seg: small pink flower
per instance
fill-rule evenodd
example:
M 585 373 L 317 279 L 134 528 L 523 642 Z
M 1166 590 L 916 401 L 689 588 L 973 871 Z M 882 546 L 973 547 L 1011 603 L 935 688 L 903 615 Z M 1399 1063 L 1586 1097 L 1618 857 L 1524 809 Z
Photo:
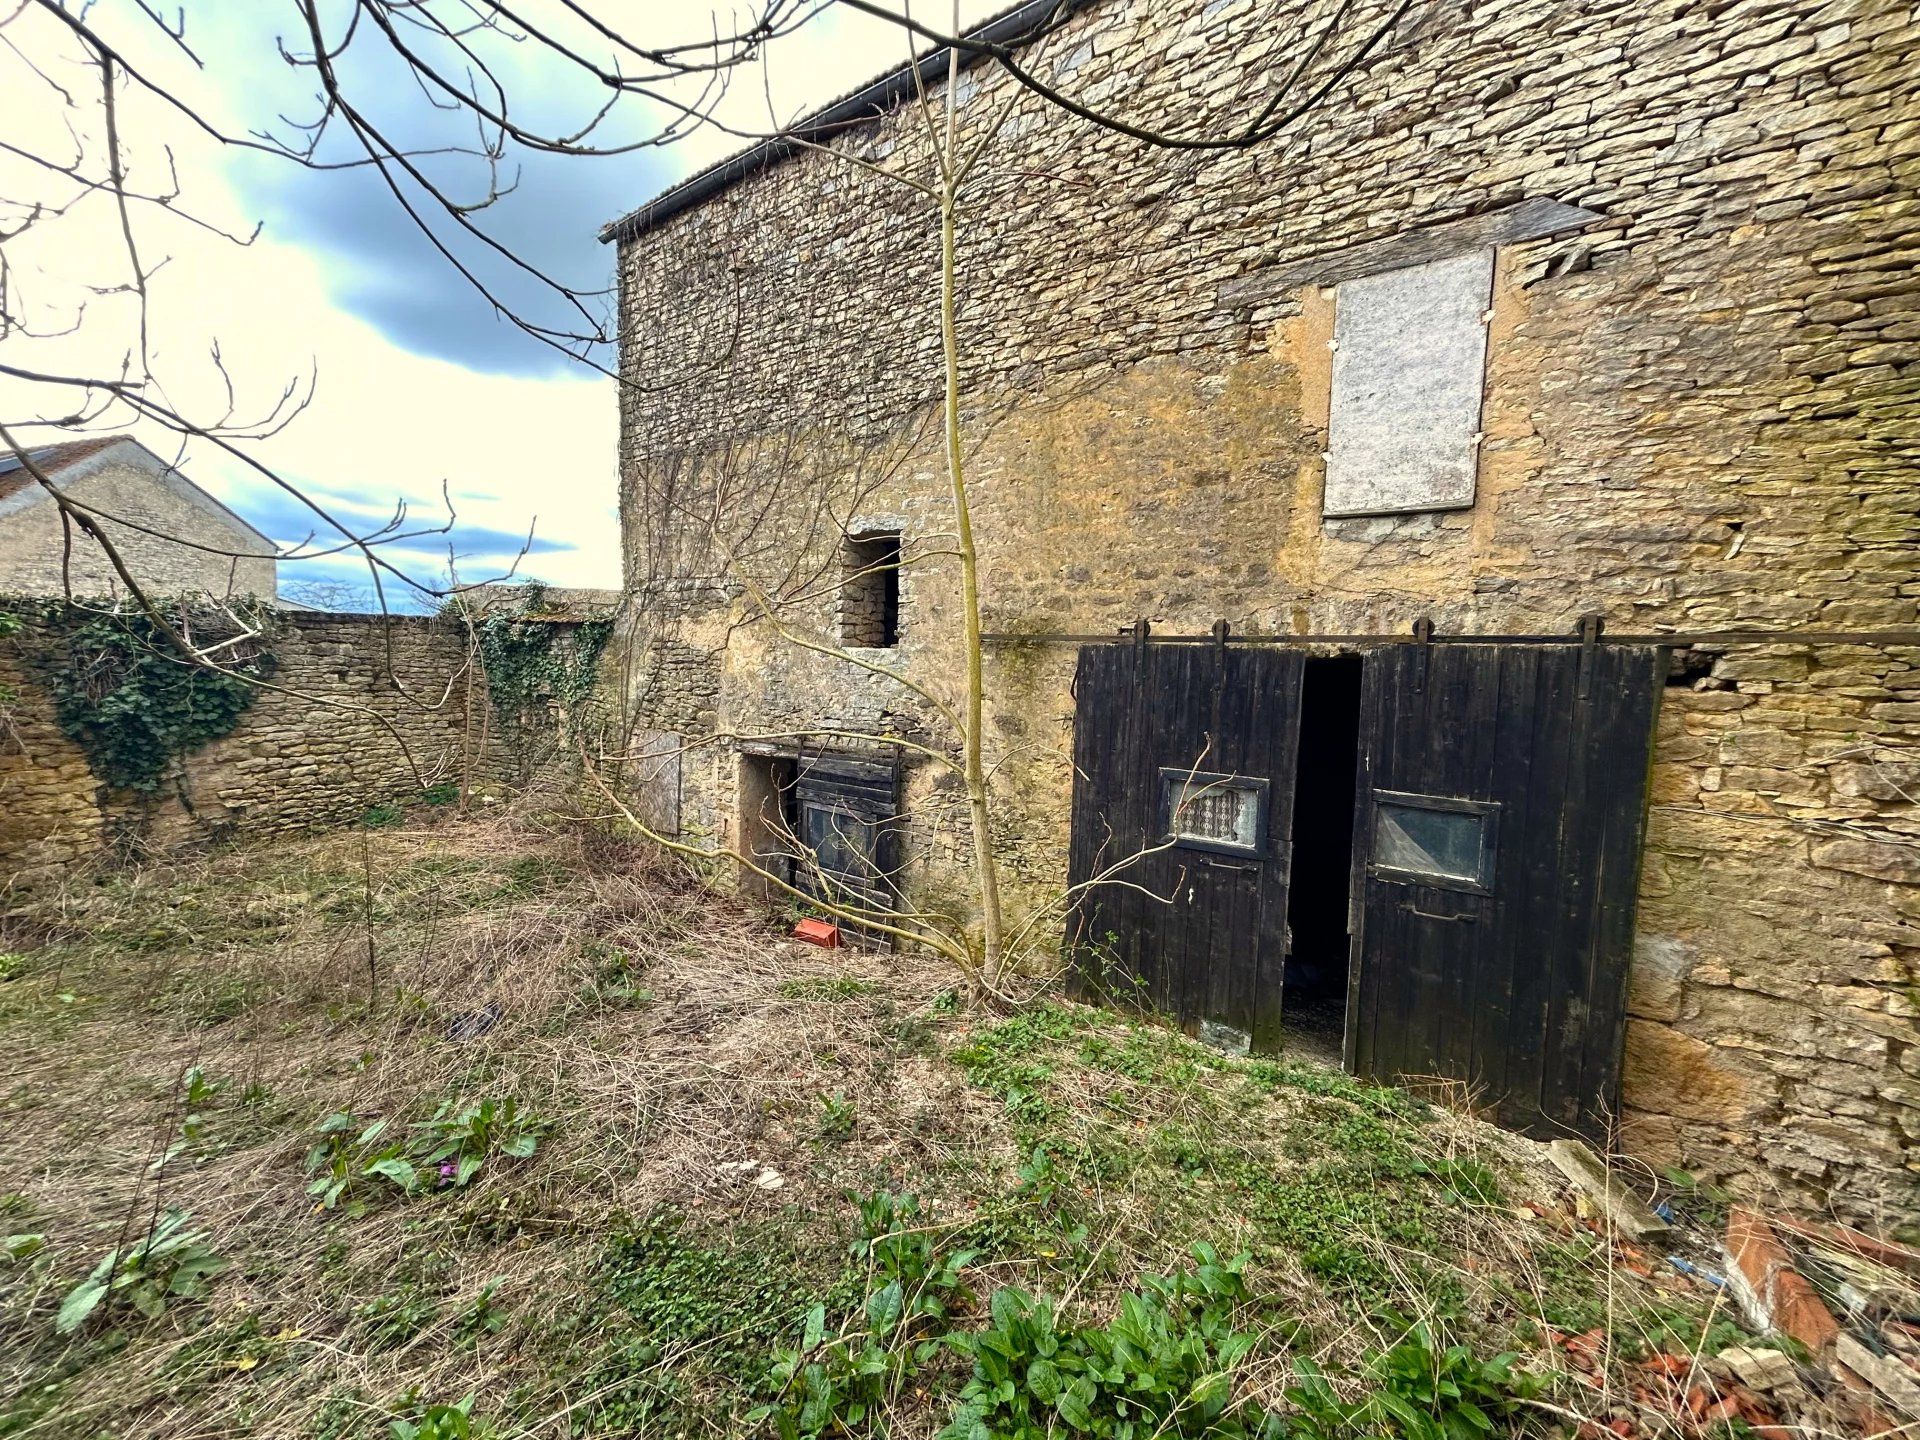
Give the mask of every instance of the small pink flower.
M 444 1188 L 453 1183 L 457 1172 L 456 1166 L 451 1162 L 443 1162 L 438 1166 L 439 1180 L 438 1188 Z

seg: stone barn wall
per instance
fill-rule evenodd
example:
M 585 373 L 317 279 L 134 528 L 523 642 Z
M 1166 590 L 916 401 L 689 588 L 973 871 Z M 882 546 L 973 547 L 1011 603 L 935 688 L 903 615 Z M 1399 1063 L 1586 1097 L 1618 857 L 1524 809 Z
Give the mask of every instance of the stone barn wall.
M 459 779 L 470 756 L 476 779 L 495 775 L 501 760 L 497 726 L 489 724 L 484 678 L 470 688 L 464 629 L 436 618 L 281 612 L 274 617 L 275 690 L 261 690 L 233 732 L 186 756 L 176 779 L 152 797 L 106 790 L 88 767 L 86 754 L 58 728 L 51 701 L 22 658 L 24 649 L 49 643 L 39 623 L 0 643 L 0 687 L 14 691 L 8 731 L 0 737 L 0 873 L 11 884 L 28 884 L 115 850 L 158 850 L 204 840 L 289 833 L 352 821 L 373 804 L 417 794 L 423 785 Z
M 1915 626 L 1920 563 L 1920 16 L 1896 0 L 1479 0 L 1417 6 L 1391 43 L 1282 139 L 1241 152 L 1158 151 L 1063 115 L 984 66 L 962 78 L 964 114 L 999 121 L 960 218 L 961 354 L 987 628 L 1106 634 L 1142 615 L 1164 632 L 1398 633 L 1424 613 L 1443 631 L 1567 633 L 1592 610 L 1615 632 Z M 887 670 L 952 696 L 959 663 L 950 513 L 938 452 L 937 214 L 924 198 L 828 154 L 785 159 L 621 244 L 624 528 L 629 590 L 644 599 L 636 698 L 650 725 L 748 734 L 819 725 L 890 729 L 948 747 L 952 736 Z M 1871 1217 L 1912 1213 L 1920 1192 L 1920 647 L 1776 644 L 1695 651 L 1666 691 L 1656 758 L 1624 1076 L 1626 1148 L 1751 1192 Z M 1376 246 L 1531 201 L 1581 206 L 1602 217 L 1577 233 L 1501 246 L 1496 255 L 1476 502 L 1468 509 L 1352 520 L 1322 515 L 1334 292 Z M 1288 9 L 1231 0 L 1104 0 L 1023 53 L 1036 74 L 1095 104 L 1185 132 L 1226 129 L 1254 110 L 1292 49 Z M 990 733 L 1016 904 L 1033 904 L 1061 881 L 1067 818 L 1071 651 L 1003 645 L 989 657 Z M 795 631 L 832 636 L 833 600 L 808 578 L 830 572 L 840 531 L 903 531 L 902 639 L 858 667 L 810 653 L 773 632 L 740 582 L 751 573 Z M 965 908 L 965 833 L 937 770 L 918 766 L 909 787 L 918 898 Z M 736 834 L 741 757 L 711 745 L 687 755 L 683 800 L 689 824 Z M 926 175 L 925 126 L 905 112 L 835 142 L 863 160 Z M 1347 23 L 1361 34 L 1384 10 L 1362 2 Z

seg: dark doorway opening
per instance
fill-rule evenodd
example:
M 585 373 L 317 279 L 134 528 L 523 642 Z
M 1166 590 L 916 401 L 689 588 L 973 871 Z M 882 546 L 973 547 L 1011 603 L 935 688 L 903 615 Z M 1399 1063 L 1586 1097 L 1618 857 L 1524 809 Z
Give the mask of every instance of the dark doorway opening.
M 1287 911 L 1289 945 L 1283 970 L 1282 1033 L 1285 1050 L 1338 1065 L 1341 1061 L 1349 978 L 1349 885 L 1355 815 L 1362 662 L 1359 655 L 1310 659 L 1305 664 L 1291 838 L 1292 859 Z

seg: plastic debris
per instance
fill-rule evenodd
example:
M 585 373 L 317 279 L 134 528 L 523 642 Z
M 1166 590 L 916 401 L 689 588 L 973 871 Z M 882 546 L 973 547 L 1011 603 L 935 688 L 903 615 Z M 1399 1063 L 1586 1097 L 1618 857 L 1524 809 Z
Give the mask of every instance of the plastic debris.
M 1698 1266 L 1675 1253 L 1667 1257 L 1670 1265 L 1678 1272 L 1691 1278 L 1698 1279 L 1717 1288 L 1725 1288 L 1728 1282 L 1723 1276 Z

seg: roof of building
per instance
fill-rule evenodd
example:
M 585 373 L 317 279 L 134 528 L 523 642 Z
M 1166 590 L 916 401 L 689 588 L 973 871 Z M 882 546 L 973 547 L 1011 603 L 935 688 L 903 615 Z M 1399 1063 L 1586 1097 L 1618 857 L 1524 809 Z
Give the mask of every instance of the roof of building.
M 855 90 L 806 115 L 778 135 L 766 138 L 687 177 L 645 204 L 602 227 L 598 236 L 603 243 L 629 240 L 716 195 L 747 176 L 767 168 L 813 144 L 822 143 L 878 119 L 916 93 L 920 86 L 937 84 L 945 75 L 949 60 L 945 49 L 936 49 L 879 76 Z M 1091 6 L 1097 0 L 1022 0 L 966 31 L 965 39 L 982 45 L 1021 46 L 1058 29 L 1066 20 Z M 964 70 L 990 57 L 962 50 L 959 63 Z
M 125 434 L 91 436 L 83 439 L 29 448 L 25 453 L 27 461 L 50 478 L 117 447 L 127 447 L 129 453 L 119 458 L 189 491 L 192 498 L 218 511 L 278 552 L 277 543 L 213 495 L 192 482 L 178 468 L 167 463 L 139 441 Z M 18 453 L 9 448 L 0 450 L 0 507 L 0 516 L 45 497 L 45 491 L 36 491 L 37 481 Z M 20 496 L 21 505 L 5 505 Z
M 110 435 L 32 448 L 26 452 L 27 459 L 37 468 L 50 475 L 111 446 L 126 437 Z M 0 454 L 0 500 L 9 498 L 37 482 L 18 454 L 9 449 Z

